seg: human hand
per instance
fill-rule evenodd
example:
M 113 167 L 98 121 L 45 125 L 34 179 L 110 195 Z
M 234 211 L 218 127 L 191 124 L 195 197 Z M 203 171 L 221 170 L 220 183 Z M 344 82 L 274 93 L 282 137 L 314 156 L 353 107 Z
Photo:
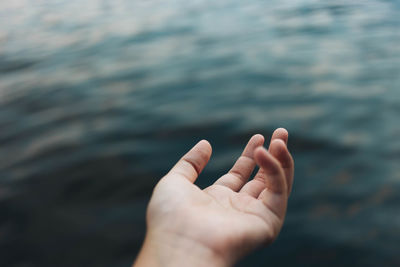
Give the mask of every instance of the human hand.
M 148 207 L 147 216 L 147 232 L 144 244 L 134 266 L 231 266 L 240 258 L 253 249 L 263 244 L 269 244 L 275 240 L 279 233 L 284 221 L 288 198 L 292 186 L 294 174 L 294 165 L 293 160 L 287 148 L 288 132 L 284 129 L 280 128 L 273 133 L 268 151 L 263 147 L 264 137 L 258 134 L 253 136 L 249 141 L 242 154 L 229 172 L 221 177 L 212 185 L 202 190 L 193 184 L 209 160 L 212 152 L 210 144 L 204 140 L 195 145 L 159 182 L 155 188 Z M 252 180 L 248 181 L 249 177 L 256 165 L 260 166 L 259 171 Z

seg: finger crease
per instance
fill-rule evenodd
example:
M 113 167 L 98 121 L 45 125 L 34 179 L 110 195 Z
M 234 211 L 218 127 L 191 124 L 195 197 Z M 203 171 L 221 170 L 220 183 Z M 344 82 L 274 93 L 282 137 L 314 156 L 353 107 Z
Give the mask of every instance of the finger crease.
M 189 160 L 185 158 L 182 159 L 182 160 L 193 167 L 193 168 L 196 172 L 198 176 L 200 173 L 200 166 L 194 162 Z

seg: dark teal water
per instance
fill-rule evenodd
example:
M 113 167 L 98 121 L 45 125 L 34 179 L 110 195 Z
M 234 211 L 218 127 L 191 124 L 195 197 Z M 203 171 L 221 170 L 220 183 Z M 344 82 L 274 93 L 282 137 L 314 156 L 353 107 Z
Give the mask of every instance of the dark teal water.
M 400 266 L 400 2 L 396 0 L 378 1 L 263 1 L 259 0 L 177 1 L 27 1 L 3 1 L 0 5 L 0 266 L 129 266 L 139 249 L 144 233 L 145 208 L 153 186 L 182 154 L 201 138 L 209 139 L 214 148 L 214 156 L 199 180 L 200 187 L 208 185 L 228 169 L 252 133 L 270 135 L 275 127 L 286 127 L 290 132 L 290 147 L 296 160 L 296 179 L 285 226 L 279 238 L 273 246 L 250 255 L 238 266 Z

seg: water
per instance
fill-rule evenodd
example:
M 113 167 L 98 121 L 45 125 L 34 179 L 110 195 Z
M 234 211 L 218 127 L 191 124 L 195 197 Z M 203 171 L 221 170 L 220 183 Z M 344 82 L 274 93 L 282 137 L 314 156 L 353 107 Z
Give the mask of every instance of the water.
M 256 252 L 241 262 L 238 266 L 400 266 L 400 129 L 398 121 L 400 114 L 400 2 L 396 0 L 378 1 L 256 1 L 181 1 L 26 1 L 2 1 L 0 10 L 0 266 L 129 266 L 138 251 L 145 229 L 144 217 L 146 204 L 154 185 L 181 155 L 202 137 L 213 144 L 214 156 L 197 183 L 203 188 L 228 170 L 248 138 L 254 133 L 270 135 L 275 127 L 286 127 L 290 133 L 290 147 L 296 160 L 296 179 L 285 225 L 280 237 L 272 247 Z

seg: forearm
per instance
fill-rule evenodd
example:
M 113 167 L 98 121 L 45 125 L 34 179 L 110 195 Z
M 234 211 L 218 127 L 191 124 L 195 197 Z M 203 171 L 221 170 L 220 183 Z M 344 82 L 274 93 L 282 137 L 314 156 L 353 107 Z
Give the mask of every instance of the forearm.
M 141 250 L 136 260 L 133 265 L 133 267 L 171 267 L 184 267 L 188 266 L 195 267 L 227 267 L 232 266 L 232 264 L 210 249 L 190 240 L 183 240 L 180 238 L 154 238 L 150 236 L 147 236 Z

